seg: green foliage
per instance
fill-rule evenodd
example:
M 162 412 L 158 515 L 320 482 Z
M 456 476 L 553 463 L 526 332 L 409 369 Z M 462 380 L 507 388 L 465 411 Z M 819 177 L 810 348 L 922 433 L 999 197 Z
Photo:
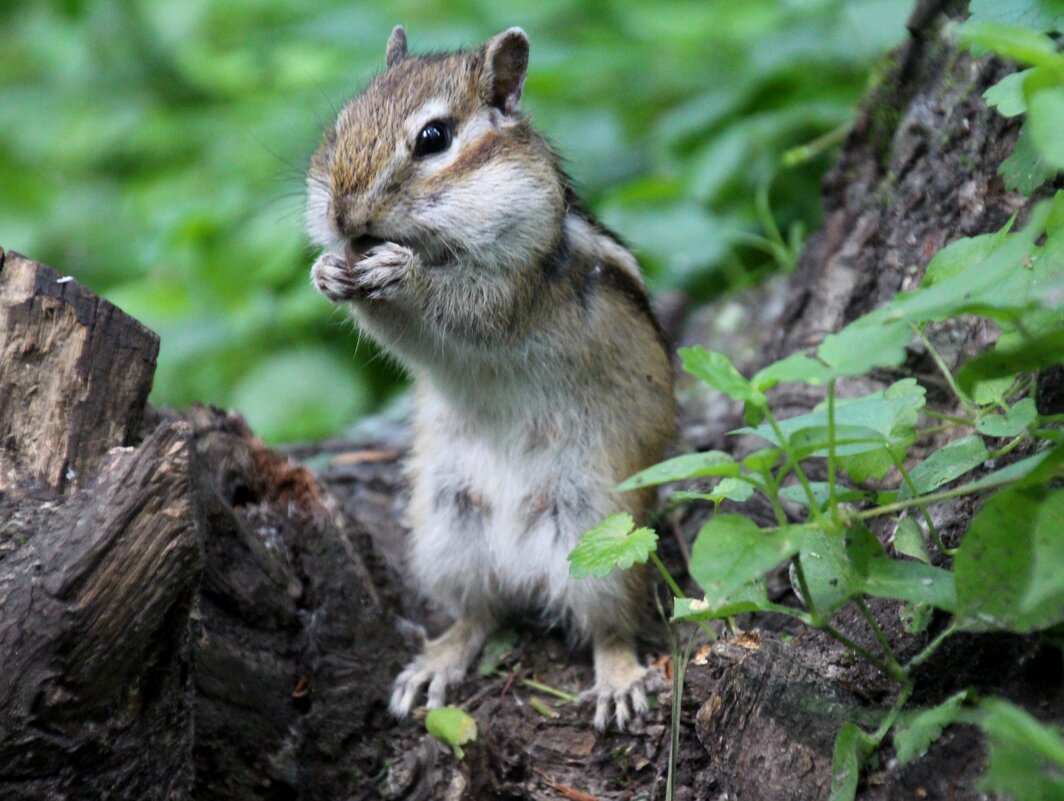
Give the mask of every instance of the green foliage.
M 705 600 L 712 607 L 720 606 L 729 601 L 736 592 L 797 552 L 805 531 L 799 527 L 786 527 L 770 532 L 764 532 L 750 519 L 740 515 L 716 514 L 701 530 L 691 552 L 690 573 L 705 592 Z
M 1064 141 L 1059 132 L 1064 129 L 1064 57 L 1048 33 L 1064 31 L 1064 7 L 1056 0 L 978 0 L 970 4 L 971 18 L 960 28 L 960 41 L 978 52 L 992 52 L 1032 68 L 1008 76 L 984 93 L 984 98 L 1004 116 L 1027 115 L 1014 151 L 1000 166 L 999 170 L 1008 188 L 1028 194 L 1033 193 L 1064 169 Z
M 857 725 L 848 722 L 843 725 L 836 737 L 833 754 L 831 783 L 829 801 L 846 801 L 855 797 L 861 770 L 868 758 L 878 745 L 875 739 L 864 732 Z
M 908 717 L 898 724 L 893 736 L 894 746 L 898 760 L 904 764 L 925 753 L 932 743 L 936 741 L 944 729 L 950 725 L 957 719 L 962 704 L 970 693 L 966 690 L 952 696 L 941 704 Z
M 747 416 L 759 422 L 731 433 L 755 435 L 771 445 L 737 462 L 721 451 L 675 457 L 620 484 L 620 491 L 708 476 L 720 478 L 715 491 L 676 493 L 674 501 L 712 501 L 714 512 L 693 543 L 689 571 L 705 597 L 676 599 L 672 621 L 698 623 L 749 612 L 784 613 L 827 632 L 902 685 L 895 707 L 873 734 L 847 723 L 837 737 L 833 764 L 832 799 L 852 799 L 862 765 L 890 732 L 913 687 L 913 668 L 927 659 L 954 631 L 993 629 L 1027 632 L 1064 625 L 1064 489 L 1051 488 L 1064 473 L 1064 450 L 1058 417 L 1041 416 L 1032 397 L 1029 372 L 1064 362 L 1064 295 L 1053 293 L 1064 281 L 1064 192 L 1034 208 L 1025 226 L 955 243 L 933 260 L 931 273 L 918 290 L 903 294 L 830 337 L 812 354 L 793 355 L 746 379 L 724 355 L 689 346 L 681 351 L 684 368 L 715 390 L 746 405 Z M 926 389 L 910 377 L 881 390 L 852 398 L 836 397 L 837 378 L 898 364 L 913 339 L 919 340 L 939 367 L 960 411 L 957 416 L 926 409 Z M 996 322 L 1004 332 L 998 347 L 967 362 L 954 376 L 924 331 L 928 323 L 976 313 Z M 928 627 L 931 609 L 953 615 L 951 626 L 903 666 L 868 610 L 866 600 L 878 597 L 903 601 L 906 626 L 916 633 Z M 900 724 L 894 739 L 902 760 L 922 752 L 960 712 L 960 696 Z M 945 548 L 928 508 L 940 500 L 990 493 L 957 551 Z M 771 386 L 788 381 L 826 387 L 826 400 L 807 413 L 778 421 L 766 393 Z M 986 779 L 995 788 L 1024 786 L 1011 743 L 1034 734 L 1011 717 L 986 716 L 1003 731 L 1002 757 Z M 833 612 L 855 603 L 880 646 L 875 653 L 832 625 Z M 787 563 L 802 606 L 796 609 L 771 603 L 767 597 L 765 574 Z M 777 526 L 763 528 L 745 515 L 719 512 L 722 500 L 744 503 L 758 494 L 775 510 Z M 898 514 L 892 556 L 866 526 L 866 520 Z M 921 437 L 951 429 L 952 440 L 914 465 L 909 452 Z M 828 481 L 810 482 L 806 471 L 811 460 L 826 462 Z M 955 557 L 952 569 L 934 566 L 924 527 L 939 555 Z M 1000 466 L 998 460 L 1022 444 L 1033 453 Z M 855 489 L 870 479 L 893 483 L 893 488 Z M 652 552 L 637 558 L 665 570 Z M 795 504 L 801 511 L 789 519 L 782 503 Z
M 1014 705 L 999 699 L 989 699 L 982 704 L 983 715 L 978 721 L 988 736 L 990 747 L 990 761 L 983 783 L 983 789 L 993 792 L 1002 793 L 1023 801 L 1056 801 L 1064 796 L 1064 744 L 1059 727 L 1045 725 Z
M 569 555 L 570 573 L 575 579 L 590 576 L 604 576 L 616 569 L 626 569 L 637 563 L 644 563 L 656 546 L 657 536 L 650 528 L 637 528 L 630 514 L 622 512 L 611 515 L 597 527 L 583 534 L 579 542 Z
M 869 70 L 903 35 L 912 0 L 763 0 L 647 3 L 637 0 L 519 1 L 499 5 L 480 0 L 378 3 L 367 0 L 207 0 L 190 4 L 167 0 L 7 3 L 0 13 L 5 56 L 0 66 L 0 242 L 68 272 L 145 322 L 163 336 L 153 402 L 178 405 L 200 400 L 227 406 L 246 404 L 252 425 L 273 440 L 321 436 L 393 393 L 401 377 L 367 345 L 355 351 L 352 326 L 308 285 L 311 254 L 301 230 L 303 172 L 308 158 L 339 107 L 381 66 L 390 26 L 403 22 L 417 52 L 471 45 L 511 25 L 523 25 L 532 39 L 532 58 L 523 104 L 557 146 L 588 204 L 635 245 L 655 287 L 682 287 L 699 298 L 794 262 L 801 230 L 817 224 L 820 177 L 867 84 Z M 287 385 L 307 383 L 303 373 L 285 375 L 286 353 L 329 353 L 338 394 L 347 392 L 358 402 L 291 408 Z M 781 156 L 791 150 L 802 154 L 782 171 Z M 770 182 L 773 214 L 766 212 Z M 278 424 L 285 413 L 299 422 Z
M 463 746 L 475 740 L 478 735 L 476 721 L 467 713 L 455 707 L 447 706 L 430 710 L 426 716 L 425 723 L 426 729 L 432 736 L 451 747 L 457 759 L 461 760 L 464 756 Z
M 1064 537 L 1064 490 L 1049 491 L 1041 487 L 1027 487 L 999 492 L 986 503 L 974 520 L 956 560 L 958 613 L 968 628 L 995 628 L 1024 631 L 1048 627 L 1064 621 Z

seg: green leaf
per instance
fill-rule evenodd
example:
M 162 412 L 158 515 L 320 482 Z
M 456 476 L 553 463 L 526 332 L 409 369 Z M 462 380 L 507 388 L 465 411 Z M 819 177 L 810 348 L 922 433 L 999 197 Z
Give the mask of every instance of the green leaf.
M 827 336 L 817 350 L 817 356 L 831 368 L 833 376 L 858 376 L 880 367 L 897 367 L 905 361 L 906 356 L 905 349 L 912 336 L 911 328 L 901 320 L 876 319 L 868 314 L 835 333 Z
M 819 385 L 827 383 L 833 376 L 833 371 L 824 364 L 816 359 L 811 358 L 799 351 L 760 370 L 751 380 L 752 385 L 758 390 L 763 392 L 779 383 L 801 382 L 811 385 Z
M 455 707 L 447 706 L 430 710 L 425 720 L 426 729 L 432 736 L 451 747 L 456 757 L 461 760 L 464 756 L 462 746 L 475 740 L 478 732 L 476 722 L 472 717 L 462 710 Z
M 1024 80 L 1035 70 L 1029 69 L 1010 74 L 984 92 L 983 96 L 988 106 L 996 108 L 999 114 L 1006 117 L 1012 117 L 1026 112 L 1027 108 L 1023 88 Z
M 852 531 L 848 531 L 843 535 L 826 533 L 819 530 L 811 531 L 803 540 L 799 555 L 810 598 L 805 599 L 819 615 L 826 617 L 851 599 L 863 593 L 864 577 L 872 560 L 885 557 L 882 547 L 876 538 L 863 526 L 858 526 Z
M 1020 25 L 1041 32 L 1064 31 L 1064 11 L 1059 0 L 970 0 L 969 9 L 972 20 Z
M 829 801 L 854 801 L 862 768 L 877 746 L 875 739 L 863 731 L 853 723 L 847 722 L 841 728 L 836 738 L 833 751 L 831 785 Z
M 700 453 L 682 455 L 667 460 L 644 470 L 630 477 L 616 487 L 616 491 L 621 492 L 684 480 L 711 476 L 734 477 L 739 475 L 740 467 L 729 454 L 719 451 L 709 451 Z
M 727 598 L 712 606 L 705 599 L 677 598 L 674 605 L 672 621 L 698 622 L 726 618 L 750 612 L 770 610 L 775 606 L 768 601 L 767 592 L 764 581 L 758 580 L 737 589 Z
M 1059 535 L 1064 529 L 1064 490 L 1049 491 L 1042 487 L 1025 487 L 999 492 L 987 501 L 973 521 L 955 561 L 955 571 L 959 618 L 971 629 L 1007 629 L 1024 632 L 1045 628 L 1064 621 L 1064 539 Z
M 657 536 L 650 528 L 636 528 L 632 516 L 624 511 L 610 516 L 598 526 L 582 535 L 577 545 L 569 554 L 570 575 L 576 578 L 585 578 L 589 576 L 605 576 L 615 569 L 626 569 L 637 563 L 644 563 L 656 546 Z
M 1057 171 L 1046 162 L 1035 144 L 1029 125 L 1024 124 L 1011 153 L 998 167 L 998 174 L 1002 176 L 1007 190 L 1019 192 L 1029 196 L 1055 176 Z
M 965 690 L 956 694 L 937 706 L 906 716 L 905 721 L 896 726 L 893 736 L 894 746 L 899 763 L 905 764 L 920 756 L 924 755 L 928 749 L 940 736 L 943 730 L 956 720 L 961 705 L 968 697 L 969 691 Z
M 906 447 L 915 440 L 915 428 L 919 412 L 925 402 L 925 390 L 912 379 L 903 379 L 883 390 L 858 398 L 836 399 L 834 411 L 837 434 L 853 435 L 836 451 L 841 454 L 857 453 L 889 447 Z M 812 412 L 779 421 L 777 426 L 789 443 L 799 431 L 798 442 L 804 449 L 823 457 L 827 453 L 826 438 L 828 420 L 826 403 L 820 403 Z M 776 445 L 781 445 L 775 431 L 768 423 L 755 428 L 743 428 L 731 433 L 754 434 Z
M 1064 137 L 1060 136 L 1064 128 L 1064 87 L 1045 88 L 1034 93 L 1028 100 L 1028 125 L 1031 129 L 1032 140 L 1046 164 L 1057 170 L 1064 170 Z
M 742 465 L 752 472 L 762 474 L 771 469 L 776 465 L 782 455 L 782 451 L 778 448 L 763 448 L 755 451 L 743 458 Z
M 983 381 L 1001 376 L 1012 376 L 1021 371 L 1040 369 L 1064 361 L 1064 329 L 1046 333 L 1029 340 L 1025 340 L 1007 347 L 996 347 L 967 362 L 957 374 L 958 383 L 962 390 L 969 391 L 977 381 Z
M 836 484 L 836 502 L 847 503 L 856 503 L 876 499 L 876 492 L 859 490 Z M 780 489 L 778 493 L 780 499 L 806 507 L 809 507 L 809 499 L 804 487 L 800 484 L 794 484 Z M 810 482 L 810 489 L 819 508 L 823 509 L 829 500 L 830 490 L 827 482 Z
M 950 571 L 917 562 L 906 561 L 888 558 L 870 560 L 862 590 L 869 595 L 921 604 L 927 604 L 949 612 L 957 608 L 957 596 L 954 574 Z
M 1015 437 L 1028 428 L 1037 419 L 1037 414 L 1034 399 L 1030 398 L 1024 398 L 1008 409 L 1007 415 L 993 414 L 984 416 L 976 421 L 976 429 L 984 435 L 994 437 Z
M 923 532 L 918 523 L 912 517 L 904 517 L 898 524 L 894 537 L 894 547 L 898 553 L 914 558 L 926 564 L 931 563 Z
M 988 50 L 1021 63 L 1033 65 L 1052 65 L 1056 56 L 1056 47 L 1051 39 L 1037 31 L 1017 25 L 1004 23 L 970 21 L 959 28 L 959 43 L 964 46 L 974 46 Z
M 996 378 L 988 379 L 975 379 L 967 393 L 975 404 L 982 406 L 992 404 L 1004 404 L 1006 394 L 1011 388 L 1019 375 L 1019 371 Z
M 752 496 L 755 488 L 749 482 L 734 478 L 723 478 L 709 493 L 703 493 L 680 491 L 674 492 L 670 498 L 675 501 L 706 501 L 716 503 L 726 499 L 738 502 L 744 502 Z
M 984 463 L 990 457 L 981 437 L 973 434 L 953 441 L 944 446 L 909 471 L 909 476 L 918 494 L 925 494 L 952 481 Z M 905 499 L 912 496 L 908 486 L 903 484 L 899 491 L 899 499 Z
M 909 634 L 916 635 L 924 633 L 928 628 L 934 616 L 934 609 L 930 605 L 905 603 L 899 612 L 899 616 L 905 629 Z
M 743 516 L 716 514 L 701 529 L 692 548 L 690 574 L 704 591 L 706 602 L 714 609 L 729 601 L 741 587 L 762 578 L 764 574 L 798 552 L 805 529 L 796 526 L 786 527 L 770 533 L 761 530 L 753 521 Z
M 768 403 L 765 396 L 740 374 L 728 358 L 723 353 L 708 351 L 698 345 L 679 349 L 684 370 L 720 392 L 735 400 L 751 403 L 762 408 Z
M 1064 797 L 1064 744 L 1059 727 L 1042 723 L 1021 709 L 1003 700 L 991 698 L 982 702 L 981 707 L 984 713 L 979 721 L 989 740 L 989 764 L 980 789 L 1001 793 L 1025 801 L 1058 801 Z
M 921 286 L 928 287 L 945 279 L 961 273 L 985 259 L 994 251 L 1002 245 L 1015 217 L 1008 224 L 995 233 L 957 239 L 937 252 L 928 264 Z

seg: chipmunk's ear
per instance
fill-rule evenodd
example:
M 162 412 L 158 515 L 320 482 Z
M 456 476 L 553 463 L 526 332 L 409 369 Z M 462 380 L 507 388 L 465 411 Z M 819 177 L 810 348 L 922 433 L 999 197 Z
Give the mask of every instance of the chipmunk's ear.
M 509 114 L 514 114 L 517 110 L 528 65 L 529 51 L 529 41 L 522 28 L 512 27 L 489 40 L 484 49 L 484 61 L 480 81 L 480 93 L 485 102 Z
M 392 31 L 388 40 L 386 50 L 386 62 L 388 69 L 406 58 L 408 53 L 407 46 L 407 38 L 403 26 L 397 25 Z

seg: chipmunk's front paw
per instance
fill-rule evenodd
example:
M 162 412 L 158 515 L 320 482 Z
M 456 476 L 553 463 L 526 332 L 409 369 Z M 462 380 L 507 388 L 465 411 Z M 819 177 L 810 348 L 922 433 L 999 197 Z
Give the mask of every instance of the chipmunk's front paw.
M 312 282 L 319 291 L 330 300 L 337 303 L 363 299 L 382 299 L 395 293 L 416 258 L 410 249 L 390 242 L 384 242 L 358 254 L 349 248 L 344 255 L 328 252 L 323 253 L 314 264 L 311 271 Z
M 611 718 L 615 719 L 618 730 L 625 731 L 648 711 L 647 694 L 661 690 L 666 680 L 656 668 L 640 666 L 633 651 L 619 649 L 611 652 L 597 654 L 595 686 L 584 695 L 595 699 L 594 727 L 599 730 L 605 730 Z
M 368 250 L 355 264 L 353 270 L 363 297 L 371 299 L 382 299 L 395 294 L 414 262 L 415 256 L 409 248 L 390 242 L 385 242 Z

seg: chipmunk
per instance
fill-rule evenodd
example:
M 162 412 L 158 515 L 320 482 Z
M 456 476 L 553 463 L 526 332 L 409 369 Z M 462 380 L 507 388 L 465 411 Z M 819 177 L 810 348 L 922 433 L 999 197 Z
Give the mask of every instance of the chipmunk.
M 612 716 L 621 729 L 647 709 L 646 691 L 656 689 L 661 677 L 637 659 L 635 639 L 647 591 L 645 570 L 615 571 L 604 578 L 571 579 L 567 557 L 582 533 L 620 509 L 645 519 L 652 492 L 615 493 L 617 482 L 660 460 L 676 429 L 669 351 L 651 309 L 636 260 L 620 241 L 580 206 L 556 154 L 519 109 L 530 46 L 522 29 L 509 28 L 475 50 L 416 57 L 408 53 L 404 28 L 396 26 L 386 46 L 387 70 L 376 76 L 327 129 L 309 168 L 306 218 L 310 235 L 323 250 L 312 269 L 312 282 L 330 301 L 350 304 L 357 322 L 412 373 L 416 401 L 409 461 L 411 542 L 410 567 L 417 586 L 452 613 L 456 622 L 408 665 L 396 679 L 389 707 L 402 718 L 426 687 L 429 708 L 443 704 L 447 686 L 459 680 L 501 618 L 516 610 L 538 608 L 593 645 L 595 726 L 603 730 Z

